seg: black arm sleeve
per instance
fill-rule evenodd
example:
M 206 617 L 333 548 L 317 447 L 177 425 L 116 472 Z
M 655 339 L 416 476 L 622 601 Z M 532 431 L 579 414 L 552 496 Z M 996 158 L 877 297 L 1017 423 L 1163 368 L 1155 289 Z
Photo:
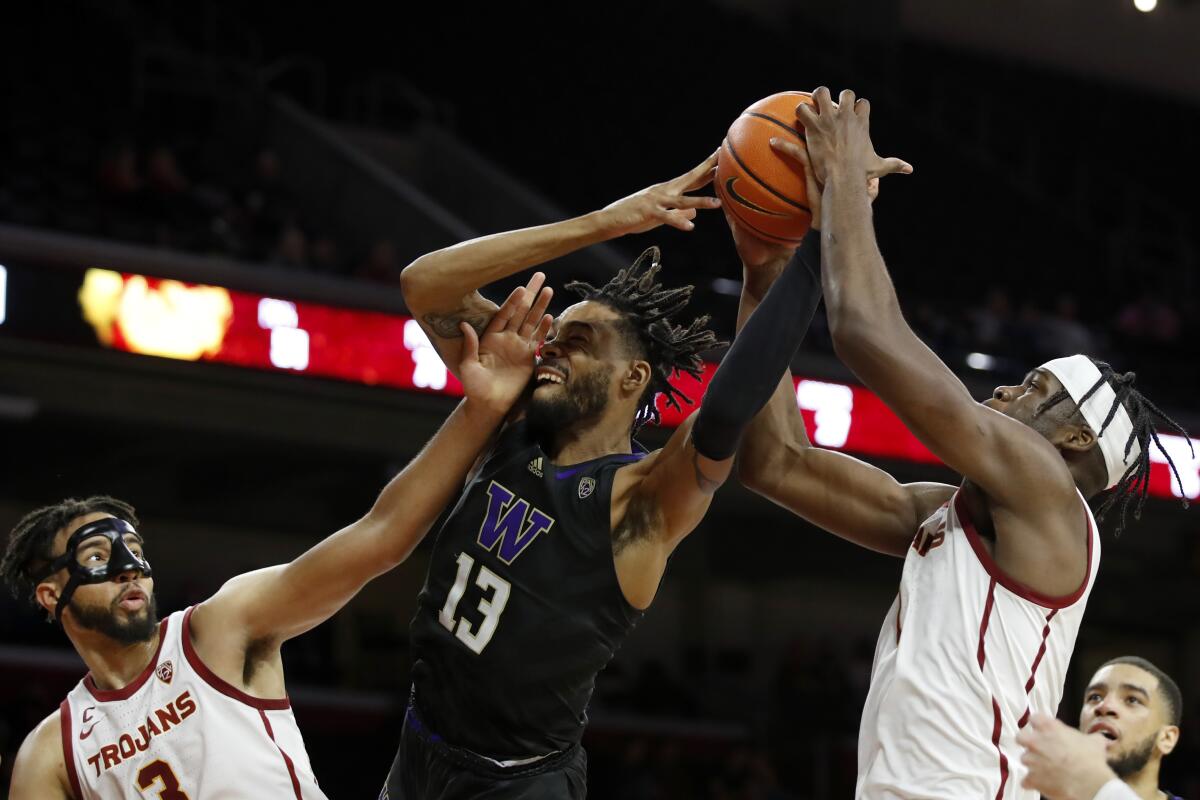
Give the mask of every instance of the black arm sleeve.
M 704 397 L 692 434 L 692 441 L 698 453 L 712 460 L 726 460 L 734 455 L 745 428 L 771 397 L 783 372 L 787 369 L 811 322 L 821 298 L 820 261 L 820 235 L 815 230 L 808 235 L 744 327 L 720 365 Z

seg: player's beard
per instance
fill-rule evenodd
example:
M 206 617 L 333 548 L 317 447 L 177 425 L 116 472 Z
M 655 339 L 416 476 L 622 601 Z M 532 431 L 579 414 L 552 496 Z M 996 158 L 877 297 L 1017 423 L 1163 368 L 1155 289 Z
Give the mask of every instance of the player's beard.
M 561 384 L 564 390 L 549 398 L 532 396 L 527 408 L 527 419 L 531 429 L 539 435 L 550 435 L 568 428 L 582 420 L 600 414 L 607 404 L 610 379 L 608 372 L 597 371 L 580 375 L 574 383 Z
M 119 614 L 119 597 L 106 607 L 98 606 L 84 606 L 72 598 L 69 608 L 75 620 L 81 627 L 101 633 L 123 644 L 134 644 L 147 641 L 153 636 L 158 624 L 155 596 L 150 593 L 143 608 L 135 615 Z
M 1135 746 L 1126 752 L 1109 760 L 1107 765 L 1123 780 L 1140 772 L 1145 768 L 1153 753 L 1156 739 L 1156 735 L 1152 734 L 1145 739 L 1144 743 Z

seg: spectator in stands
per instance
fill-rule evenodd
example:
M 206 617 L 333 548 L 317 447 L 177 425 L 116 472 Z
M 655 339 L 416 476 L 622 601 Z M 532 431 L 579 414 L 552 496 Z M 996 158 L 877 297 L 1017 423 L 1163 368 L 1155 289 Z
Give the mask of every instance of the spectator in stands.
M 265 147 L 256 154 L 253 168 L 242 194 L 241 206 L 244 237 L 250 242 L 251 255 L 260 258 L 267 257 L 273 246 L 278 244 L 291 211 L 286 201 L 282 183 L 283 168 L 281 160 L 275 151 Z
M 378 240 L 371 248 L 366 258 L 356 272 L 356 277 L 383 283 L 398 284 L 401 269 L 394 244 L 388 240 Z
M 1143 291 L 1137 300 L 1121 309 L 1117 315 L 1116 326 L 1119 332 L 1132 339 L 1163 344 L 1172 343 L 1178 339 L 1181 327 L 1180 316 L 1170 304 L 1166 302 L 1156 290 L 1147 288 Z
M 111 196 L 132 196 L 142 189 L 142 180 L 138 168 L 136 151 L 131 143 L 121 142 L 113 147 L 100 163 L 98 177 L 101 188 Z
M 147 159 L 147 187 L 154 194 L 160 197 L 170 197 L 184 194 L 190 188 L 190 182 L 183 174 L 180 168 L 174 151 L 166 145 L 159 145 L 151 151 Z
M 313 241 L 310 252 L 312 265 L 316 270 L 328 274 L 335 274 L 342 272 L 342 267 L 339 250 L 335 241 L 327 235 L 320 235 Z
M 1057 298 L 1054 313 L 1043 320 L 1038 343 L 1038 355 L 1051 355 L 1063 352 L 1080 353 L 1090 353 L 1096 350 L 1096 339 L 1091 332 L 1078 318 L 1078 303 L 1071 293 L 1062 293 Z
M 1012 323 L 1012 311 L 1011 302 L 1006 291 L 1002 287 L 994 286 L 987 291 L 983 305 L 972 310 L 969 315 L 972 323 L 972 343 L 983 352 L 999 352 L 1009 345 L 1007 341 Z
M 271 263 L 294 269 L 307 269 L 309 265 L 309 247 L 307 237 L 302 229 L 296 223 L 289 223 L 281 230 L 275 247 L 269 259 Z

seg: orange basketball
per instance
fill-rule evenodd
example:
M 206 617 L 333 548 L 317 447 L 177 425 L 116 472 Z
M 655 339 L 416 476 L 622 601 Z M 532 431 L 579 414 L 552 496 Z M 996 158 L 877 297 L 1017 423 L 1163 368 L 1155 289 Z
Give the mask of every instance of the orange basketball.
M 768 141 L 774 136 L 797 142 L 805 138 L 795 110 L 799 103 L 813 103 L 810 93 L 790 91 L 772 95 L 750 105 L 730 127 L 718 156 L 716 188 L 724 206 L 745 229 L 763 239 L 781 244 L 798 245 L 810 227 L 811 215 L 802 168 L 792 160 L 775 152 Z

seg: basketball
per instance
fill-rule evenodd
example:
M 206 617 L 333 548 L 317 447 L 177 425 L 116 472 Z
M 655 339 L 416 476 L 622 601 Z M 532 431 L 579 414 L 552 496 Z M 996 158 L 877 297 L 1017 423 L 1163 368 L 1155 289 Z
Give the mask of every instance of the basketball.
M 804 139 L 803 130 L 794 111 L 799 103 L 812 104 L 811 94 L 804 92 L 788 91 L 771 95 L 749 106 L 731 125 L 719 151 L 716 180 L 716 188 L 723 205 L 745 229 L 763 239 L 781 244 L 798 245 L 810 227 L 811 217 L 804 177 L 798 165 L 771 148 L 770 139 L 774 136 L 797 142 Z

